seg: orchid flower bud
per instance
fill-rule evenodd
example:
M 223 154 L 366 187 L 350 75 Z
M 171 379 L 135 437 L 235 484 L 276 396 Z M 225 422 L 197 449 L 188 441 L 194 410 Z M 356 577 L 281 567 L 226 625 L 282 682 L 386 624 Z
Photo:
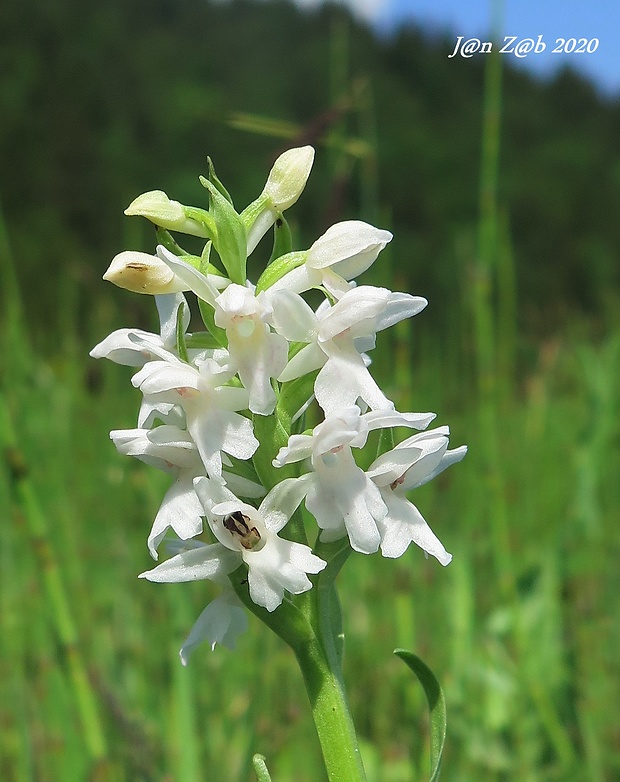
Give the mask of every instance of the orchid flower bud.
M 157 295 L 155 294 L 174 293 L 188 290 L 188 286 L 162 261 L 157 257 L 142 252 L 130 251 L 124 251 L 114 257 L 109 267 L 103 276 L 103 279 L 123 288 L 135 293 Z
M 296 202 L 302 193 L 310 173 L 314 159 L 314 149 L 310 145 L 288 150 L 279 156 L 273 165 L 262 193 L 257 199 L 245 209 L 241 216 L 246 226 L 248 254 L 252 252 L 260 240 L 276 221 L 278 215 Z
M 314 149 L 310 146 L 305 146 L 288 150 L 279 156 L 275 162 L 270 172 L 263 192 L 268 195 L 275 209 L 281 211 L 286 210 L 296 202 L 302 193 L 310 173 L 314 159 Z
M 164 191 L 157 190 L 144 193 L 137 197 L 127 208 L 124 213 L 129 216 L 144 216 L 159 227 L 205 238 L 210 237 L 211 233 L 200 221 L 189 216 L 187 212 L 197 213 L 195 209 L 189 210 L 177 201 L 171 200 Z
M 350 280 L 368 269 L 376 259 L 381 251 L 392 240 L 392 234 L 388 231 L 376 228 L 362 221 L 354 220 L 349 220 L 332 225 L 310 248 L 306 262 L 310 268 L 319 269 L 330 268 L 345 279 Z

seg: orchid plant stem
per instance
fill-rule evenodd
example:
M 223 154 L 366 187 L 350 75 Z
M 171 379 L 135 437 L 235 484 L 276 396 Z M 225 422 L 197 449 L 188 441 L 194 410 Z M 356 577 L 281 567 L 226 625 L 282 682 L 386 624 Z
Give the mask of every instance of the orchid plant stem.
M 342 548 L 342 542 L 338 542 L 339 549 L 324 572 L 319 575 L 312 606 L 311 622 L 315 627 L 315 641 L 295 650 L 309 697 L 315 724 L 330 782 L 365 782 L 366 778 L 357 741 L 354 725 L 347 701 L 341 670 L 342 648 L 342 635 L 339 600 L 333 581 L 350 552 L 350 547 Z
M 295 650 L 296 657 L 301 670 L 309 697 L 313 716 L 328 776 L 329 782 L 365 782 L 366 778 L 361 758 L 353 723 L 339 672 L 331 669 L 321 645 L 316 639 L 311 643 L 300 647 Z

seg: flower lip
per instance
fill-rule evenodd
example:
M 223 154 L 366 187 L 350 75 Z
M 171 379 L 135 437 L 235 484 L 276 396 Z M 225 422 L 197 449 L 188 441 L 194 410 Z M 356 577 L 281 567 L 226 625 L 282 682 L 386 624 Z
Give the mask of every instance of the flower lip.
M 239 510 L 238 510 L 224 517 L 222 523 L 224 527 L 243 548 L 247 550 L 259 550 L 266 544 L 256 526 L 250 526 L 252 523 L 251 519 Z

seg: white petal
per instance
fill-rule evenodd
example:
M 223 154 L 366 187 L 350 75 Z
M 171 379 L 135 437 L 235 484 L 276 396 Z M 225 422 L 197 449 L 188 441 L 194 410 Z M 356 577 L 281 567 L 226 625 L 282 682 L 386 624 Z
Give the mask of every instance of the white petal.
M 364 414 L 363 417 L 369 429 L 374 430 L 378 428 L 395 427 L 404 427 L 420 429 L 425 429 L 436 416 L 436 413 L 401 413 L 394 410 L 375 410 Z
M 189 467 L 199 464 L 195 443 L 186 431 L 182 430 L 176 426 L 163 425 L 150 430 L 142 428 L 127 430 L 114 430 L 110 432 L 110 437 L 120 453 L 138 458 L 142 461 L 165 471 L 169 471 L 171 467 Z
M 247 630 L 248 621 L 246 612 L 242 604 L 232 590 L 227 590 L 210 603 L 206 607 L 199 616 L 191 630 L 180 651 L 181 661 L 185 667 L 188 663 L 190 654 L 201 642 L 208 641 L 213 650 L 218 643 L 230 649 L 234 649 L 238 636 Z
M 331 349 L 335 343 L 331 343 L 329 359 L 318 375 L 314 387 L 317 401 L 327 415 L 343 407 L 355 404 L 359 396 L 373 409 L 390 410 L 395 406 L 383 393 L 368 371 L 361 356 L 352 348 L 348 351 Z
M 258 509 L 264 520 L 265 526 L 272 531 L 277 532 L 282 529 L 300 505 L 308 490 L 308 475 L 297 478 L 288 478 L 275 485 L 264 499 Z
M 148 363 L 137 373 L 133 377 L 131 382 L 135 387 L 139 387 L 144 394 L 155 394 L 167 391 L 176 390 L 180 388 L 190 388 L 198 390 L 202 387 L 199 373 L 192 367 L 179 361 L 172 362 L 162 361 L 154 361 Z
M 307 264 L 317 269 L 332 266 L 336 272 L 347 280 L 356 277 L 368 268 L 374 261 L 379 253 L 392 238 L 391 232 L 378 229 L 362 221 L 352 220 L 338 223 L 330 227 L 310 248 Z
M 252 498 L 252 499 L 265 497 L 266 490 L 262 485 L 244 477 L 225 470 L 222 473 L 226 484 L 234 494 L 240 497 Z
M 216 543 L 189 550 L 175 556 L 152 569 L 140 574 L 139 578 L 145 578 L 150 581 L 162 583 L 171 583 L 192 581 L 206 579 L 217 580 L 236 569 L 242 563 L 239 555 L 220 544 Z
M 391 292 L 387 289 L 368 286 L 359 286 L 349 291 L 323 316 L 319 325 L 319 341 L 325 341 L 330 340 L 360 322 L 376 318 L 387 306 Z
M 201 504 L 193 488 L 192 475 L 190 474 L 179 478 L 169 489 L 163 499 L 159 510 L 154 521 L 147 543 L 150 552 L 154 559 L 157 559 L 157 548 L 169 528 L 172 528 L 181 540 L 186 540 L 202 533 L 202 517 L 204 512 Z
M 380 486 L 386 486 L 397 480 L 401 482 L 397 489 L 398 493 L 403 493 L 431 473 L 439 464 L 448 444 L 448 438 L 443 435 L 437 435 L 433 437 L 417 436 L 408 439 L 409 446 L 404 448 L 402 444 L 377 458 L 366 473 Z
M 172 253 L 160 244 L 157 248 L 157 253 L 160 259 L 186 284 L 188 289 L 193 291 L 198 297 L 213 306 L 215 306 L 215 300 L 219 292 L 213 283 L 209 281 L 208 276 L 203 274 L 193 266 Z
M 276 295 L 285 290 L 295 294 L 299 294 L 321 285 L 322 281 L 322 274 L 317 270 L 309 269 L 305 263 L 288 272 L 279 279 L 267 290 L 268 297 L 271 301 L 272 296 Z
M 310 457 L 312 453 L 313 438 L 308 435 L 291 435 L 287 445 L 281 448 L 273 462 L 274 466 L 280 467 L 286 464 L 297 462 Z
M 185 298 L 182 293 L 155 295 L 155 299 L 160 321 L 160 331 L 163 344 L 169 351 L 176 351 L 177 312 L 180 306 L 183 306 L 183 314 L 182 319 L 183 333 L 186 333 L 190 320 L 190 311 Z
M 426 552 L 437 558 L 440 563 L 445 566 L 451 561 L 452 557 L 445 549 L 439 540 L 434 534 L 416 507 L 406 499 L 398 497 L 389 489 L 382 492 L 383 497 L 388 506 L 388 515 L 378 523 L 382 536 L 381 549 L 384 557 L 395 558 L 401 556 L 412 541 Z
M 201 457 L 210 477 L 222 478 L 222 467 L 220 451 L 224 451 L 232 456 L 245 460 L 251 458 L 259 444 L 253 433 L 252 422 L 237 413 L 222 409 L 207 407 L 194 416 L 188 417 L 188 428 L 196 443 Z
M 313 553 L 307 546 L 279 538 L 276 534 L 269 536 L 268 542 L 261 550 L 243 551 L 243 557 L 248 566 L 248 576 L 250 596 L 255 603 L 262 606 L 271 612 L 281 604 L 285 590 L 297 594 L 310 590 L 312 584 L 306 573 L 319 573 L 327 564 Z
M 376 319 L 374 326 L 375 331 L 383 330 L 399 322 L 404 319 L 411 317 L 419 313 L 429 304 L 425 298 L 404 293 L 397 292 L 390 294 L 389 300 L 384 310 Z
M 91 350 L 89 355 L 94 358 L 106 358 L 122 365 L 141 367 L 158 356 L 158 352 L 165 346 L 159 336 L 139 329 L 125 329 L 117 330 L 113 332 Z M 134 336 L 132 340 L 129 335 Z
M 323 366 L 327 360 L 327 357 L 323 350 L 315 343 L 310 343 L 293 356 L 277 379 L 281 382 L 286 382 L 297 378 L 307 374 Z
M 467 452 L 467 446 L 460 446 L 458 448 L 446 451 L 443 455 L 438 465 L 424 477 L 411 485 L 407 475 L 403 486 L 405 490 L 416 488 L 428 482 L 445 470 L 449 466 L 462 460 Z
M 288 290 L 281 290 L 269 298 L 272 309 L 272 321 L 275 329 L 288 340 L 294 342 L 309 342 L 315 337 L 318 321 L 316 315 L 301 296 Z

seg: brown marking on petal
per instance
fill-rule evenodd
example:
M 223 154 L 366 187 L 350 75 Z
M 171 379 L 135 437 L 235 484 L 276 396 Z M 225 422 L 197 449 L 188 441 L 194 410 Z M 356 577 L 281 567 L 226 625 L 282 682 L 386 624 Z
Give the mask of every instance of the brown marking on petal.
M 395 490 L 398 486 L 403 484 L 405 479 L 405 474 L 404 474 L 395 480 L 390 484 L 390 489 Z

